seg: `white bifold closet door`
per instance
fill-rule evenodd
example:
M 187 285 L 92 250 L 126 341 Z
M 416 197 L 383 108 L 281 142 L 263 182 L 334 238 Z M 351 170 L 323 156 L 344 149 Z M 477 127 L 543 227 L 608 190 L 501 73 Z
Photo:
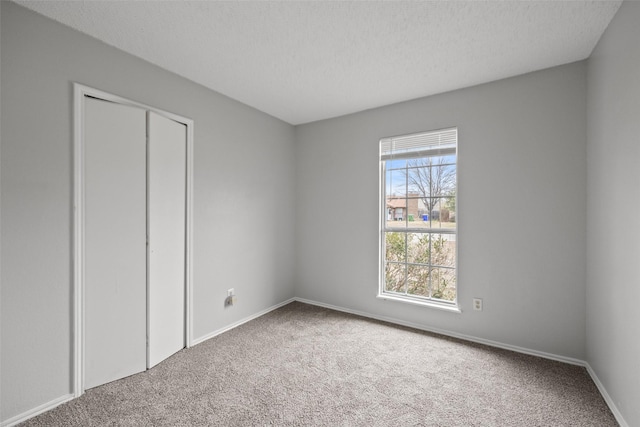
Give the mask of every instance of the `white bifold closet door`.
M 90 98 L 85 98 L 84 173 L 85 224 L 84 265 L 85 299 L 84 308 L 85 388 L 91 388 L 145 370 L 146 364 L 146 110 Z
M 148 213 L 149 246 L 148 251 L 148 335 L 149 339 L 147 367 L 152 367 L 176 352 L 185 347 L 185 271 L 186 223 L 186 126 L 152 112 L 148 112 Z
M 87 97 L 85 101 L 84 124 L 84 388 L 88 389 L 145 370 L 184 347 L 185 341 L 186 126 L 141 108 L 133 107 Z

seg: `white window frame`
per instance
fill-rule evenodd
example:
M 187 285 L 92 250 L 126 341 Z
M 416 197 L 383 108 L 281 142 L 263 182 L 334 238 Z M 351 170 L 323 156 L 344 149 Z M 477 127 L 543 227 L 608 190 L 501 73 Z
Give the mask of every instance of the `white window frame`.
M 458 279 L 458 222 L 459 224 L 457 193 L 458 185 L 458 132 L 456 127 L 380 139 L 380 174 L 379 178 L 380 194 L 379 210 L 380 214 L 379 241 L 379 284 L 377 297 L 382 299 L 414 304 L 459 313 L 461 312 L 458 302 L 459 292 Z M 388 210 L 387 205 L 386 162 L 397 159 L 415 159 L 438 156 L 448 153 L 455 153 L 456 178 L 456 194 L 455 198 L 456 210 L 456 224 L 454 228 L 410 228 L 405 217 L 405 227 L 387 227 Z M 456 292 L 454 301 L 449 301 L 436 298 L 389 291 L 385 291 L 386 249 L 386 233 L 394 231 L 427 234 L 453 234 L 456 240 L 455 253 L 455 262 Z M 404 264 L 408 266 L 410 264 L 405 260 Z

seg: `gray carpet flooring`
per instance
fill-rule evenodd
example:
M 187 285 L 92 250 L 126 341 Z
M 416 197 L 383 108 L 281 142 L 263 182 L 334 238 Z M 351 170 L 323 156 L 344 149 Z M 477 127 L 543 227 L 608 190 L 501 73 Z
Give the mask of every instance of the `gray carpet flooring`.
M 267 425 L 304 426 L 617 426 L 616 421 L 584 368 L 450 338 L 295 302 L 175 355 L 148 371 L 89 390 L 81 397 L 25 422 L 24 426 L 263 426 Z

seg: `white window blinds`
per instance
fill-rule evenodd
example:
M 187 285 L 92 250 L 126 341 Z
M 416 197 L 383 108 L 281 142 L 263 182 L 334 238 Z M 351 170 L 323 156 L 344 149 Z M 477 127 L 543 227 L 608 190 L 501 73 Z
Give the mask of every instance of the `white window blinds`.
M 451 155 L 456 153 L 457 141 L 457 128 L 446 129 L 395 137 L 384 138 L 380 140 L 380 160 L 404 159 L 409 158 Z

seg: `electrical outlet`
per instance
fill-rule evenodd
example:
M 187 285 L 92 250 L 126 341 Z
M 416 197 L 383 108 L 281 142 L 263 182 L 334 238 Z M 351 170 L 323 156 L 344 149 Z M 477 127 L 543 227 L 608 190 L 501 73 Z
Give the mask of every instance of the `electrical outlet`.
M 236 300 L 236 298 L 234 288 L 230 288 L 232 289 L 228 289 L 227 296 L 225 300 L 225 306 L 231 306 L 235 304 Z
M 473 301 L 473 309 L 476 311 L 482 311 L 483 309 L 483 300 L 479 298 L 474 298 Z

